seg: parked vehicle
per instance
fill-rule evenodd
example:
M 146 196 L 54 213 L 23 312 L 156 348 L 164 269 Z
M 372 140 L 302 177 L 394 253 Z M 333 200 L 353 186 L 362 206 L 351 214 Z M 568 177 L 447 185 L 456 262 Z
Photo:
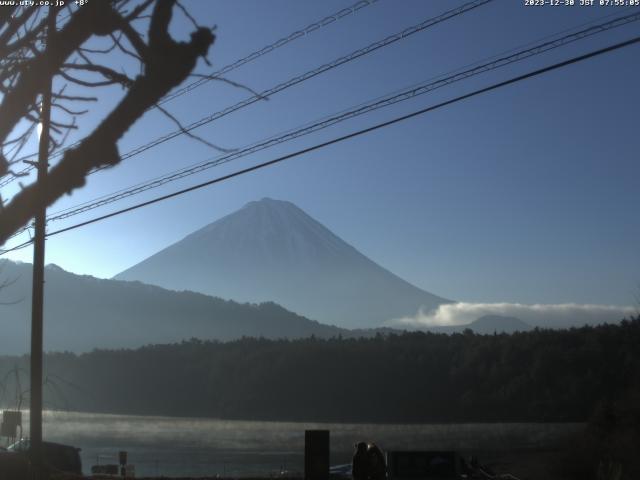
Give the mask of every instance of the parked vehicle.
M 43 459 L 46 466 L 55 471 L 82 475 L 82 467 L 79 453 L 82 449 L 71 446 L 50 442 L 43 442 Z M 8 464 L 17 465 L 24 463 L 28 463 L 28 459 L 30 447 L 29 439 L 22 439 L 6 448 L 6 452 L 0 452 L 0 463 L 5 462 Z M 17 460 L 18 456 L 21 460 Z M 10 458 L 15 456 L 17 458 Z

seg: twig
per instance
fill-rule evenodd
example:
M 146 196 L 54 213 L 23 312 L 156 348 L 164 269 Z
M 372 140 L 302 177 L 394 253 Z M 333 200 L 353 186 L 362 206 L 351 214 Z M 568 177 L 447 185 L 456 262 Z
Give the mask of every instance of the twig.
M 157 108 L 166 116 L 177 125 L 181 132 L 189 137 L 210 147 L 222 153 L 232 153 L 238 149 L 227 149 L 214 144 L 192 133 L 185 128 L 178 119 L 165 109 L 156 103 L 155 106 Z
M 226 78 L 221 76 L 201 74 L 197 73 L 194 73 L 189 75 L 193 77 L 204 78 L 210 80 L 220 81 L 228 84 L 234 87 L 250 92 L 261 100 L 268 101 L 269 99 L 268 97 L 264 96 L 258 92 L 247 86 Z

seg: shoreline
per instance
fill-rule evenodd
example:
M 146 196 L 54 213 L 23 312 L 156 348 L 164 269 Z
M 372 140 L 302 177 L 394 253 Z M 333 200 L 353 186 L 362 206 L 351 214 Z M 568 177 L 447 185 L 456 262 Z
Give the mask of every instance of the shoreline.
M 564 445 L 553 448 L 507 449 L 508 448 L 499 449 L 458 451 L 461 457 L 466 459 L 472 455 L 476 456 L 482 465 L 489 468 L 497 474 L 511 474 L 519 480 L 535 480 L 539 479 L 552 480 L 560 480 L 564 478 L 559 467 L 565 456 L 568 445 Z M 289 475 L 266 474 L 262 475 L 232 476 L 215 475 L 195 476 L 167 476 L 163 475 L 155 476 L 135 476 L 139 480 L 274 480 L 278 479 L 287 480 L 303 480 L 304 474 L 294 472 Z M 56 477 L 51 480 L 89 480 L 108 479 L 113 477 L 89 476 L 82 477 Z M 345 480 L 352 478 L 349 476 L 337 476 L 329 475 L 331 480 Z
M 309 419 L 267 419 L 233 418 L 198 416 L 160 414 L 156 413 L 137 413 L 72 410 L 51 408 L 43 410 L 43 416 L 70 415 L 95 416 L 115 418 L 123 417 L 150 420 L 155 419 L 159 420 L 208 421 L 230 422 L 258 424 L 292 424 L 337 425 L 368 426 L 372 425 L 381 427 L 390 426 L 402 426 L 409 427 L 424 426 L 435 427 L 439 426 L 500 425 L 586 425 L 587 420 L 581 421 L 572 420 L 568 421 L 512 420 L 475 421 L 471 420 L 457 421 L 419 421 L 411 422 L 375 421 L 340 419 L 327 420 Z M 22 408 L 23 422 L 28 425 L 29 415 L 29 408 Z M 0 410 L 11 408 L 0 405 Z

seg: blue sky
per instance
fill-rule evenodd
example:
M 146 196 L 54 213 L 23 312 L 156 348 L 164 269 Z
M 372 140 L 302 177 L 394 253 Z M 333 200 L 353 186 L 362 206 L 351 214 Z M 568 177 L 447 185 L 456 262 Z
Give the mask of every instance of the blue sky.
M 637 214 L 640 172 L 637 110 L 640 103 L 640 46 L 635 46 L 477 97 L 385 129 L 231 181 L 48 239 L 46 260 L 74 272 L 108 278 L 248 202 L 265 196 L 292 201 L 375 261 L 418 286 L 444 297 L 471 302 L 634 304 L 640 291 L 640 221 Z M 606 15 L 626 13 L 618 7 L 525 7 L 521 1 L 497 0 L 329 72 L 197 130 L 197 134 L 226 147 L 238 147 Z M 382 0 L 227 74 L 229 78 L 260 91 L 461 4 L 457 1 Z M 168 185 L 148 193 L 50 226 L 53 230 L 313 144 L 424 107 L 523 72 L 638 35 L 640 21 L 517 64 L 480 76 Z M 232 2 L 184 2 L 202 24 L 217 25 L 217 40 L 209 56 L 215 70 L 354 2 L 273 0 Z M 93 175 L 86 187 L 52 206 L 51 213 L 216 155 L 209 147 L 181 137 L 123 162 L 116 168 Z M 243 99 L 248 93 L 220 82 L 212 82 L 166 105 L 186 124 Z M 120 144 L 121 153 L 174 129 L 171 123 L 156 112 L 150 112 L 133 128 Z M 87 133 L 121 92 L 116 88 L 103 91 L 97 111 L 83 120 L 83 131 Z M 174 34 L 186 37 L 190 24 L 176 15 Z M 30 248 L 8 255 L 15 260 L 32 261 Z M 197 71 L 208 73 L 210 68 L 201 63 Z

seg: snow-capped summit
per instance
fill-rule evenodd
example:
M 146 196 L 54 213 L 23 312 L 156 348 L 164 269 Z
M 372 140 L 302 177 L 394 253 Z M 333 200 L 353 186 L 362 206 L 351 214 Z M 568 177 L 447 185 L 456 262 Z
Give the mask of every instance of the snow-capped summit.
M 413 286 L 370 260 L 292 203 L 268 198 L 252 201 L 237 211 L 210 224 L 119 274 L 114 278 L 122 280 L 137 280 L 176 290 L 192 290 L 234 300 L 251 302 L 274 301 L 298 313 L 313 319 L 346 327 L 374 327 L 389 319 L 414 314 L 418 309 L 429 310 L 448 301 Z

